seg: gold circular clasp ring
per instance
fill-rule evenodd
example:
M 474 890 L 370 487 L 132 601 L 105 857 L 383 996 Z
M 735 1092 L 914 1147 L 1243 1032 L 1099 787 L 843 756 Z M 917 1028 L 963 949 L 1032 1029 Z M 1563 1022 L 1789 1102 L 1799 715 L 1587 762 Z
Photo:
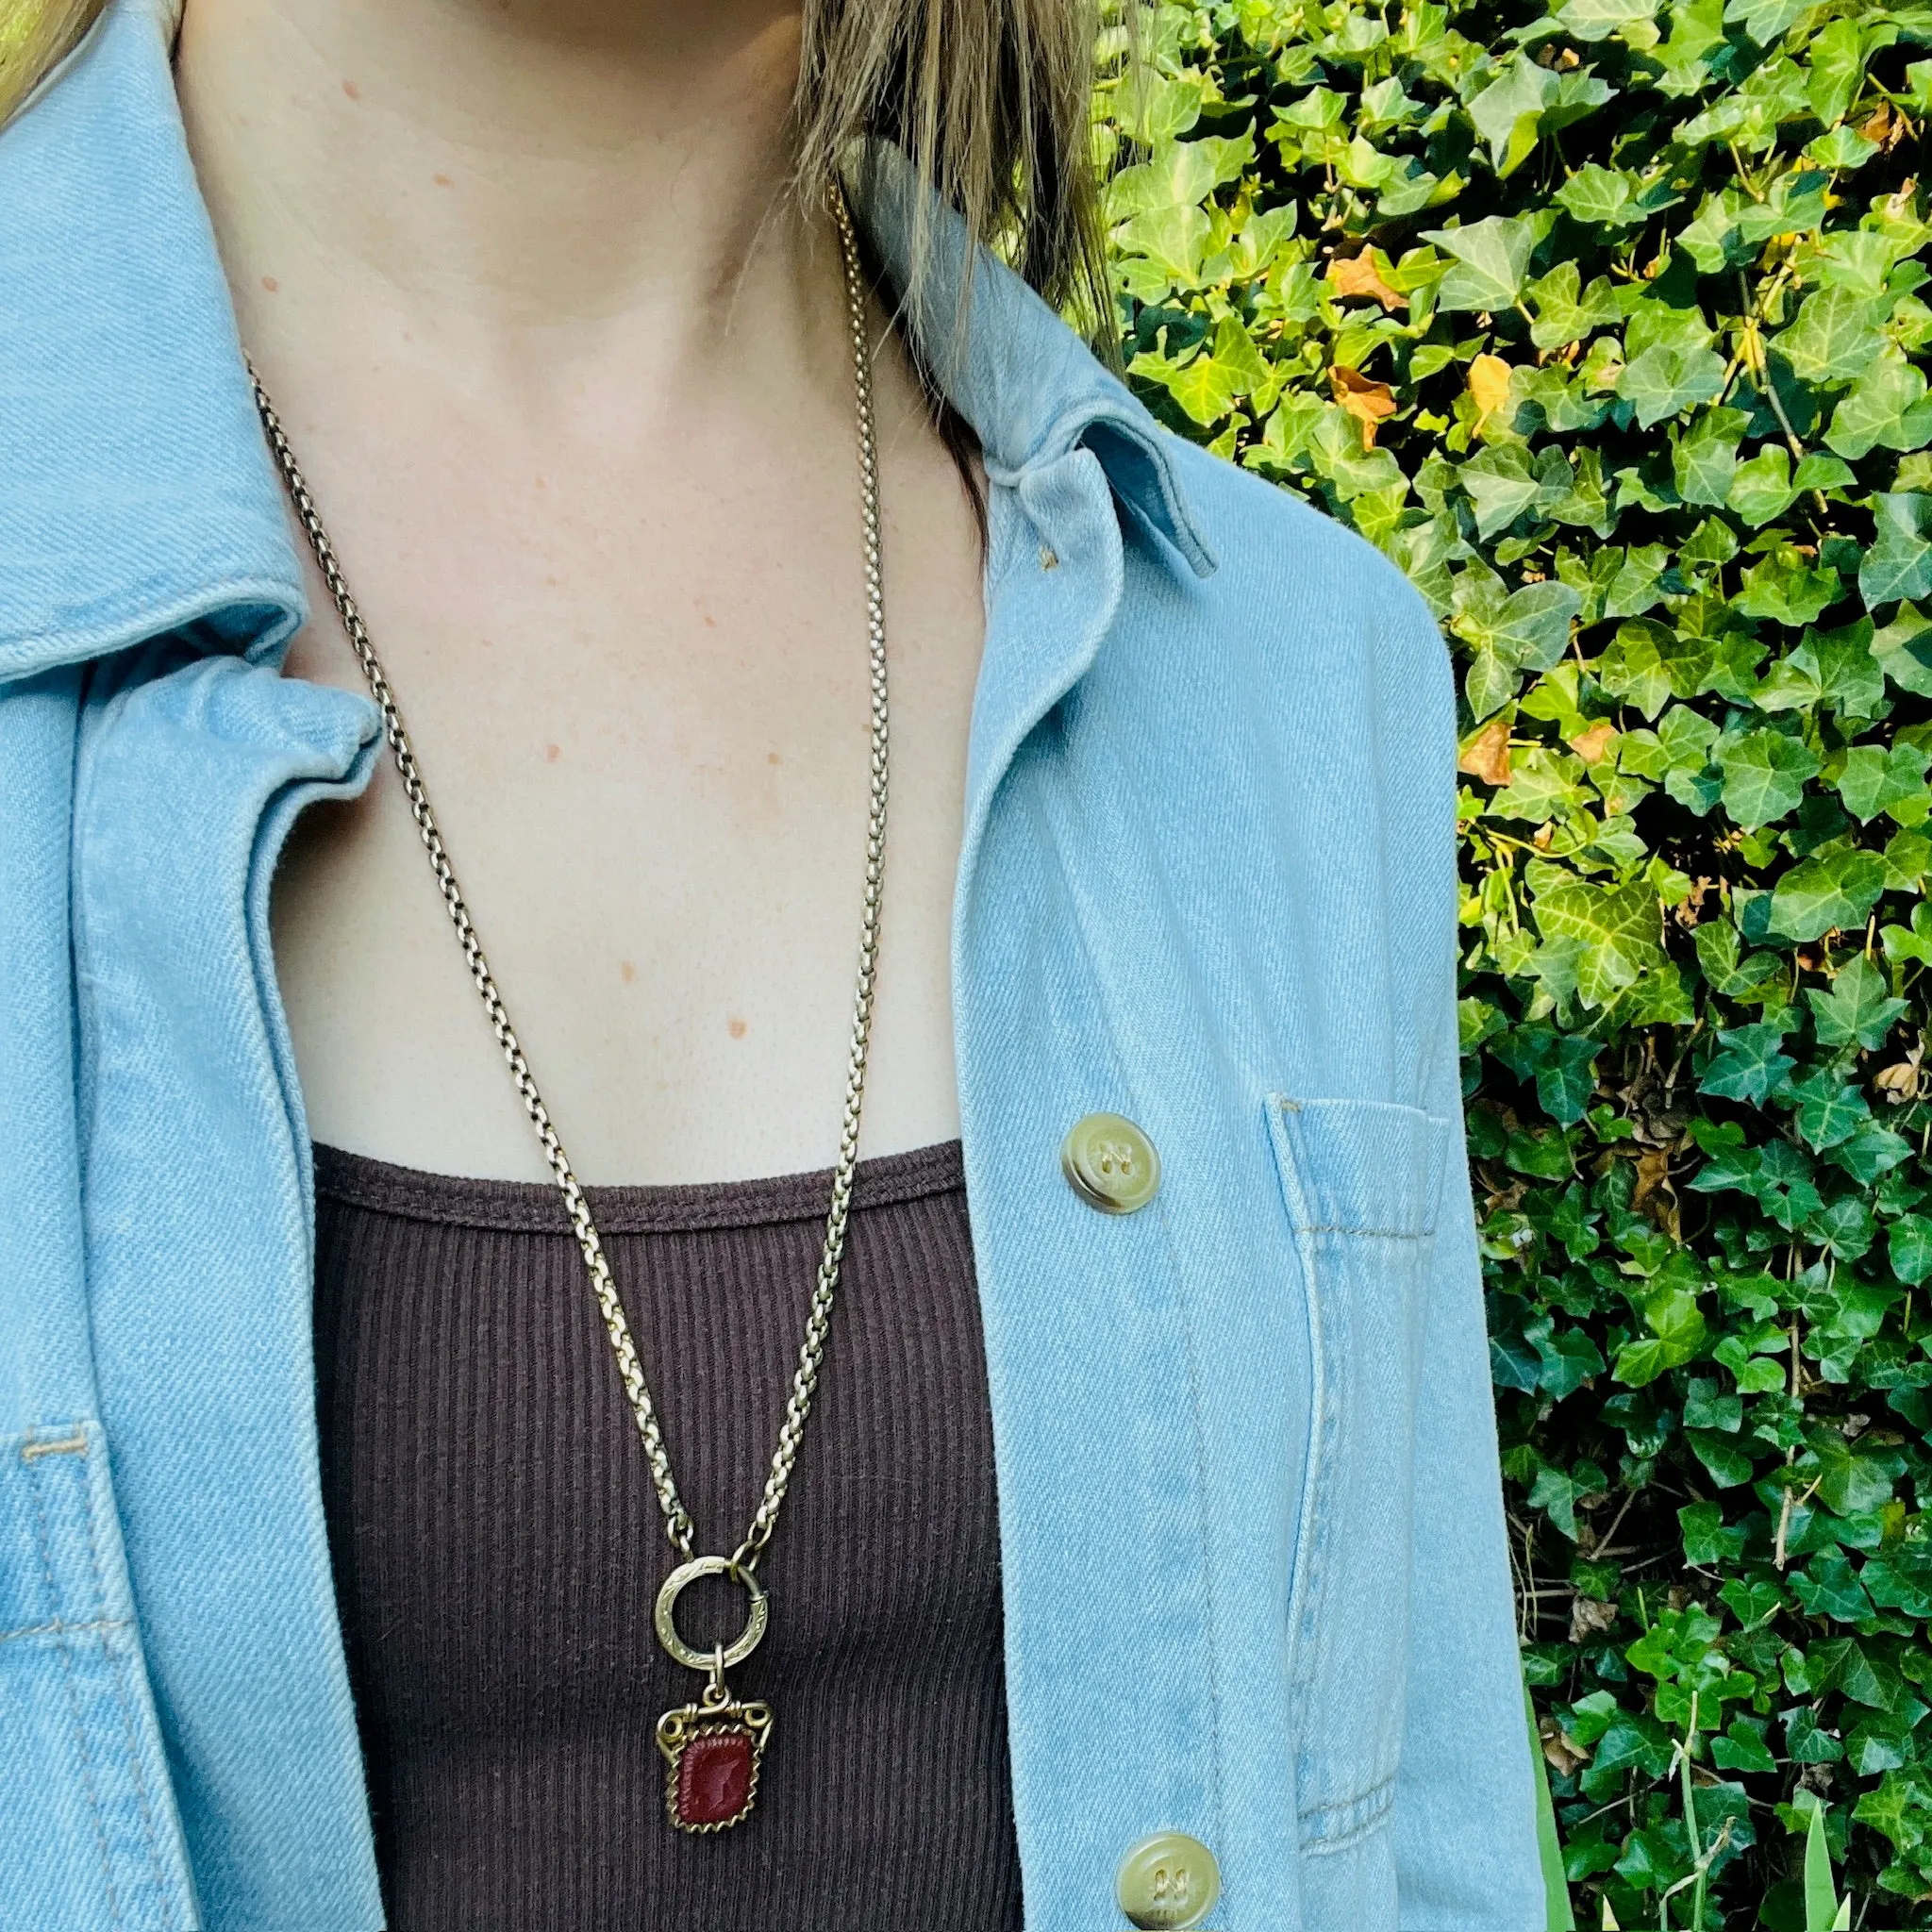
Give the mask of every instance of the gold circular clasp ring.
M 764 1635 L 770 1615 L 767 1596 L 749 1569 L 741 1568 L 732 1557 L 707 1556 L 689 1560 L 675 1568 L 665 1580 L 657 1598 L 653 1624 L 661 1647 L 678 1663 L 696 1671 L 734 1667 L 751 1655 Z M 747 1624 L 739 1638 L 726 1648 L 701 1651 L 686 1643 L 675 1625 L 675 1607 L 679 1594 L 693 1581 L 704 1576 L 726 1576 L 745 1587 L 749 1597 Z

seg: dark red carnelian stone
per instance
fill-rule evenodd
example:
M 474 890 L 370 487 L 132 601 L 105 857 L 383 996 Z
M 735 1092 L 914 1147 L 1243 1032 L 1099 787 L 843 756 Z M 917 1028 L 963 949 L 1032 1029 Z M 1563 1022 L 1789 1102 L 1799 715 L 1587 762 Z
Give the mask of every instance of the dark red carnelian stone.
M 743 1812 L 751 1792 L 754 1759 L 753 1740 L 748 1731 L 740 1729 L 696 1736 L 687 1744 L 678 1760 L 677 1806 L 680 1821 L 688 1826 L 726 1824 Z

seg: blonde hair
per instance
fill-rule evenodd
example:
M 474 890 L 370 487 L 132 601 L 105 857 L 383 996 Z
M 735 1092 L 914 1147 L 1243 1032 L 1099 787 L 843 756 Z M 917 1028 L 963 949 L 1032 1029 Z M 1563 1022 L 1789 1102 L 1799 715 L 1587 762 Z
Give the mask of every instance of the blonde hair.
M 0 126 L 4 124 L 43 76 L 78 42 L 104 6 L 106 0 L 0 0 Z
M 1057 306 L 1074 308 L 1097 330 L 1109 314 L 1091 140 L 1091 98 L 1095 43 L 1094 0 L 804 0 L 803 49 L 794 106 L 798 190 L 811 204 L 821 202 L 854 143 L 867 137 L 890 140 L 908 154 L 920 176 L 1032 285 Z M 0 0 L 0 125 L 86 33 L 107 0 Z M 915 265 L 924 254 L 915 236 Z

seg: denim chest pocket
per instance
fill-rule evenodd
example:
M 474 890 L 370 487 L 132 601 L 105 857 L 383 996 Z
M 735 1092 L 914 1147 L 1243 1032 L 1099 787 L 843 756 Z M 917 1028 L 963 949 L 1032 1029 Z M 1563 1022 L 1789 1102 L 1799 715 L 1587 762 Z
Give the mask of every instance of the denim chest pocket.
M 1384 1823 L 1392 1803 L 1406 1698 L 1414 1480 L 1414 1410 L 1423 1343 L 1424 1288 L 1450 1124 L 1407 1105 L 1351 1100 L 1300 1100 L 1275 1093 L 1268 1101 L 1269 1124 L 1307 1300 L 1313 1399 L 1289 1615 L 1297 1806 L 1302 1840 L 1309 1854 L 1342 1848 Z

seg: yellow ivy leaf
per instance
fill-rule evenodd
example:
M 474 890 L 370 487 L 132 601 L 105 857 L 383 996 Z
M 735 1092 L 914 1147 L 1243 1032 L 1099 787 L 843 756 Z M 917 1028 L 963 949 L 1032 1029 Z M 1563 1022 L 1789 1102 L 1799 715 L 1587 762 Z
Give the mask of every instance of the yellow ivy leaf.
M 1407 297 L 1388 285 L 1381 276 L 1372 249 L 1351 258 L 1333 258 L 1329 262 L 1326 278 L 1338 296 L 1344 298 L 1355 296 L 1374 298 L 1388 311 L 1408 308 Z
M 1396 413 L 1397 406 L 1389 384 L 1368 378 L 1356 370 L 1336 364 L 1328 371 L 1336 401 L 1361 425 L 1363 451 L 1374 449 L 1376 424 Z
M 1479 422 L 1485 420 L 1506 402 L 1510 385 L 1511 366 L 1500 357 L 1485 353 L 1475 358 L 1470 368 L 1469 391 L 1476 406 Z

